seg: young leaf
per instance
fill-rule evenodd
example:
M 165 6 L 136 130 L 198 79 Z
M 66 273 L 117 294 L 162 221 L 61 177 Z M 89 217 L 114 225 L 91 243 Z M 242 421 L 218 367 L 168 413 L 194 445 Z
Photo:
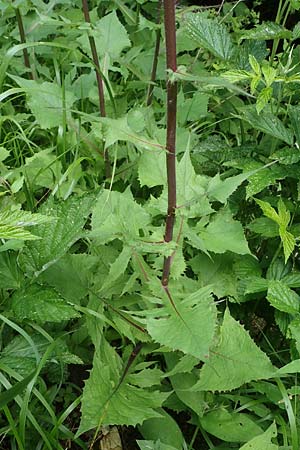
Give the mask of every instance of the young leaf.
M 34 226 L 40 224 L 51 222 L 54 219 L 40 214 L 33 214 L 27 211 L 17 210 L 5 209 L 0 212 L 0 239 L 9 239 L 32 240 L 36 240 L 40 237 L 32 234 L 27 230 L 23 227 L 30 226 Z
M 186 296 L 186 298 L 181 299 L 175 296 L 174 301 L 176 305 L 176 311 L 165 294 L 164 301 L 166 305 L 160 308 L 156 317 L 150 317 L 146 318 L 148 331 L 154 340 L 173 349 L 180 350 L 203 361 L 208 353 L 214 335 L 216 315 L 216 308 L 210 294 L 210 286 L 200 289 L 194 293 Z
M 275 438 L 277 435 L 277 433 L 275 421 L 265 432 L 253 438 L 241 447 L 240 450 L 279 450 L 279 449 L 278 445 L 272 443 L 272 438 Z
M 208 50 L 214 55 L 224 60 L 228 60 L 234 55 L 235 47 L 231 39 L 231 36 L 225 25 L 220 23 L 216 20 L 208 17 L 202 13 L 190 13 L 185 16 L 186 26 L 188 32 L 192 39 L 196 41 L 199 47 L 203 47 Z
M 21 320 L 28 319 L 41 323 L 50 322 L 59 322 L 72 319 L 80 316 L 76 310 L 72 306 L 67 304 L 66 302 L 54 289 L 35 284 L 29 287 L 26 292 L 18 291 L 12 296 L 12 307 L 15 317 Z
M 273 22 L 264 22 L 256 26 L 255 28 L 244 31 L 240 37 L 240 39 L 263 40 L 280 39 L 291 38 L 291 32 L 280 25 Z
M 240 324 L 233 319 L 227 309 L 225 312 L 223 323 L 220 330 L 220 339 L 219 343 L 210 353 L 208 360 L 200 371 L 200 379 L 192 390 L 217 391 L 230 390 L 235 389 L 252 380 L 267 379 L 274 375 L 275 370 L 266 354 L 259 349 L 249 335 Z

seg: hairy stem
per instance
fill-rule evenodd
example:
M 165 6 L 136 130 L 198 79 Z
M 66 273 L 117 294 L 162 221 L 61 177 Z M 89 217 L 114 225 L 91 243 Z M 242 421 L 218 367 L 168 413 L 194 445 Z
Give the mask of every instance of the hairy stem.
M 167 85 L 167 133 L 166 146 L 167 152 L 166 157 L 168 192 L 168 206 L 164 238 L 166 242 L 170 242 L 173 237 L 173 232 L 175 220 L 176 200 L 176 120 L 177 98 L 177 86 L 176 82 L 171 82 L 168 78 Z M 174 0 L 164 0 L 164 13 L 167 67 L 174 72 L 177 70 L 176 51 L 176 33 L 175 10 L 175 4 Z M 171 256 L 164 259 L 162 282 L 163 287 L 168 287 L 171 264 Z
M 18 26 L 20 37 L 21 44 L 22 43 L 26 43 L 26 39 L 25 34 L 22 17 L 19 8 L 16 8 L 15 11 Z M 31 67 L 28 53 L 27 48 L 24 48 L 23 51 L 24 63 L 25 67 L 29 69 L 29 74 L 28 74 L 31 79 L 34 79 L 33 73 Z
M 151 75 L 150 82 L 147 94 L 147 98 L 146 105 L 149 106 L 151 105 L 153 97 L 154 83 L 156 79 L 156 75 L 158 62 L 158 59 L 160 47 L 161 34 L 161 30 L 160 28 L 156 30 L 156 40 L 154 53 L 152 65 Z M 160 0 L 158 5 L 157 16 L 157 23 L 160 24 L 161 20 L 161 12 L 162 0 Z
M 89 35 L 88 37 L 92 55 L 93 62 L 95 66 L 96 70 L 96 76 L 98 92 L 99 103 L 100 113 L 101 117 L 106 117 L 105 101 L 104 96 L 104 89 L 103 82 L 102 78 L 100 74 L 100 67 L 99 60 L 97 52 L 95 40 L 93 36 Z M 88 4 L 87 0 L 82 0 L 82 7 L 85 20 L 87 23 L 91 23 L 89 11 Z M 105 171 L 105 176 L 107 180 L 110 176 L 110 164 L 107 152 L 105 149 L 104 153 Z

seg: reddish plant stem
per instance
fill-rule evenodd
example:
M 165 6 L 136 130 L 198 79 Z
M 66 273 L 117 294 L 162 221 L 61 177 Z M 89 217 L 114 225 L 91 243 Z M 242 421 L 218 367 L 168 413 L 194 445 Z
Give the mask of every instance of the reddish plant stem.
M 21 44 L 22 43 L 26 43 L 26 38 L 23 23 L 22 17 L 19 8 L 16 8 L 15 11 L 18 26 L 20 37 Z M 33 73 L 31 67 L 28 53 L 27 48 L 24 48 L 23 51 L 24 63 L 25 67 L 29 69 L 29 73 L 28 74 L 29 78 L 34 79 Z
M 106 117 L 106 115 L 103 81 L 101 75 L 101 71 L 96 46 L 95 40 L 93 36 L 89 35 L 88 37 L 92 55 L 93 62 L 95 66 L 96 70 L 96 78 L 97 82 L 99 103 L 100 113 L 101 117 Z M 82 0 L 82 6 L 84 17 L 86 22 L 90 24 L 91 23 L 88 4 L 87 0 Z M 105 173 L 106 179 L 110 178 L 110 172 L 111 172 L 109 160 L 107 150 L 104 151 Z
M 151 105 L 153 97 L 154 84 L 156 79 L 157 67 L 158 63 L 158 59 L 160 47 L 161 34 L 161 30 L 160 28 L 156 30 L 156 40 L 154 53 L 152 67 L 150 82 L 151 82 L 148 89 L 146 106 L 150 106 Z M 161 24 L 161 12 L 162 0 L 159 0 L 159 2 L 157 12 L 157 24 Z
M 173 232 L 175 220 L 176 200 L 176 121 L 177 99 L 177 84 L 168 80 L 167 83 L 167 133 L 166 146 L 167 152 L 166 157 L 168 192 L 168 206 L 164 238 L 165 242 L 170 242 L 173 237 Z M 176 33 L 175 10 L 175 4 L 174 0 L 164 0 L 164 11 L 165 33 L 166 46 L 167 64 L 167 69 L 171 69 L 174 73 L 177 69 L 176 50 Z M 165 289 L 168 285 L 172 258 L 169 255 L 164 261 L 162 280 L 162 284 Z

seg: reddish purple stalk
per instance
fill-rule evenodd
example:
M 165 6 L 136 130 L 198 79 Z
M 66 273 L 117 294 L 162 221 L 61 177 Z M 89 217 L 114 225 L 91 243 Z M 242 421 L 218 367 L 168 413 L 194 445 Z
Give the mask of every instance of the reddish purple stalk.
M 161 30 L 160 28 L 156 30 L 156 39 L 152 68 L 150 82 L 151 82 L 148 89 L 146 105 L 149 106 L 151 105 L 153 97 L 154 83 L 156 79 L 157 67 L 158 63 L 158 59 L 160 47 L 161 34 Z M 160 24 L 161 22 L 161 12 L 162 0 L 159 0 L 159 2 L 157 12 L 157 23 Z
M 167 83 L 167 133 L 166 146 L 167 152 L 166 157 L 167 173 L 168 195 L 168 206 L 164 239 L 166 243 L 172 241 L 175 220 L 176 202 L 176 121 L 177 99 L 177 84 L 168 80 Z M 175 4 L 174 0 L 164 0 L 164 11 L 165 33 L 166 46 L 167 64 L 167 69 L 171 69 L 174 73 L 177 69 L 176 50 L 176 32 L 175 9 Z M 164 288 L 168 287 L 172 256 L 165 258 L 163 267 L 162 284 Z
M 17 7 L 15 10 L 18 27 L 20 36 L 20 39 L 21 43 L 26 43 L 26 38 L 23 23 L 22 17 L 19 9 Z M 24 63 L 25 67 L 29 69 L 29 75 L 28 73 L 29 78 L 34 79 L 33 73 L 31 67 L 28 53 L 27 48 L 24 48 L 23 51 Z
M 95 66 L 96 70 L 96 78 L 97 82 L 99 103 L 100 113 L 101 117 L 106 117 L 106 115 L 103 81 L 101 75 L 99 60 L 97 52 L 96 45 L 94 37 L 89 35 L 89 40 L 92 56 L 93 62 Z M 87 23 L 91 23 L 88 4 L 86 0 L 82 0 L 82 7 L 85 20 Z M 110 165 L 108 157 L 107 150 L 104 151 L 105 171 L 105 175 L 107 179 L 110 177 Z

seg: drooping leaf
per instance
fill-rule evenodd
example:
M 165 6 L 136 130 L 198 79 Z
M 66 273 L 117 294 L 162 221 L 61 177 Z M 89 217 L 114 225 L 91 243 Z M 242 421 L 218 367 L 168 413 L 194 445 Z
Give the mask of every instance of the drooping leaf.
M 0 411 L 5 406 L 18 395 L 21 394 L 28 385 L 35 375 L 35 373 L 34 372 L 29 375 L 13 385 L 12 387 L 0 393 Z
M 151 391 L 133 386 L 127 383 L 125 379 L 117 389 L 122 373 L 121 360 L 116 351 L 102 338 L 100 348 L 96 349 L 93 364 L 89 379 L 86 381 L 83 393 L 81 412 L 81 421 L 77 436 L 102 424 L 129 425 L 133 425 L 142 424 L 144 420 L 161 416 L 157 410 L 162 404 L 169 394 L 156 391 Z
M 298 314 L 300 310 L 300 299 L 298 294 L 285 285 L 282 281 L 276 280 L 270 280 L 268 289 L 267 298 L 270 303 L 277 309 L 284 312 L 291 314 Z
M 241 447 L 240 450 L 262 450 L 260 449 L 269 450 L 279 450 L 279 449 L 278 445 L 272 443 L 272 438 L 275 438 L 277 435 L 276 425 L 274 422 L 265 432 L 260 435 L 253 438 Z
M 225 311 L 223 323 L 220 330 L 220 339 L 219 343 L 210 353 L 209 358 L 200 371 L 200 379 L 193 390 L 205 390 L 218 391 L 229 390 L 237 388 L 249 381 L 269 378 L 274 375 L 275 370 L 265 353 L 260 350 L 241 325 L 232 318 L 228 310 Z
M 210 285 L 197 291 L 183 298 L 174 297 L 174 302 L 176 305 L 176 311 L 166 294 L 163 298 L 164 306 L 159 309 L 159 314 L 154 317 L 147 317 L 147 328 L 149 333 L 154 340 L 173 349 L 179 350 L 203 360 L 207 354 L 213 338 L 215 329 L 216 309 L 210 294 Z
M 219 173 L 213 177 L 209 182 L 208 187 L 208 195 L 209 197 L 222 203 L 225 203 L 232 193 L 250 176 L 251 176 L 252 172 L 248 173 L 244 173 L 231 177 L 224 179 L 226 180 L 221 180 Z
M 216 19 L 208 18 L 206 14 L 200 13 L 190 13 L 185 16 L 186 27 L 188 32 L 192 39 L 196 41 L 198 45 L 208 50 L 214 55 L 224 60 L 229 60 L 233 55 L 235 51 L 235 47 L 231 39 L 230 34 L 225 25 L 220 23 Z
M 38 275 L 49 267 L 65 254 L 72 244 L 78 240 L 83 234 L 83 227 L 90 212 L 94 199 L 94 195 L 87 195 L 82 197 L 77 196 L 69 197 L 66 201 L 56 202 L 51 199 L 39 209 L 42 213 L 53 219 L 49 224 L 41 224 L 35 228 L 35 233 L 40 238 L 38 241 L 27 243 L 20 257 L 20 262 L 27 274 Z
M 26 292 L 18 291 L 12 296 L 12 307 L 15 317 L 21 320 L 28 319 L 41 323 L 50 322 L 59 322 L 72 319 L 80 316 L 77 311 L 62 298 L 54 289 L 35 284 L 29 287 Z
M 249 415 L 242 413 L 230 412 L 223 408 L 219 408 L 204 415 L 200 420 L 201 425 L 206 431 L 224 441 L 229 442 L 244 442 L 261 434 L 263 430 L 255 422 Z

